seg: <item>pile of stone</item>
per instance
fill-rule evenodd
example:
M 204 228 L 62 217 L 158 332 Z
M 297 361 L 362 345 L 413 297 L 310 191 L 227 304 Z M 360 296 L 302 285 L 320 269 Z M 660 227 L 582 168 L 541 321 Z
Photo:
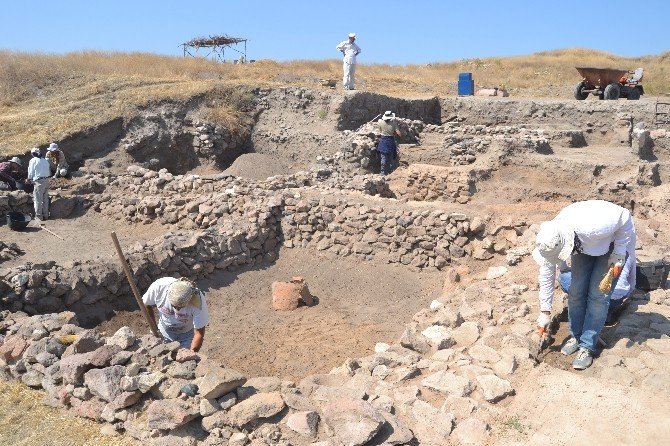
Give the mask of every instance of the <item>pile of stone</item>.
M 389 178 L 392 184 L 391 189 L 396 198 L 404 198 L 415 201 L 436 201 L 455 202 L 463 204 L 467 203 L 471 196 L 471 189 L 474 182 L 468 171 L 445 167 L 423 164 L 412 164 L 405 170 L 393 172 Z
M 392 263 L 399 263 L 417 268 L 443 269 L 452 260 L 472 254 L 472 241 L 484 227 L 484 223 L 478 218 L 471 219 L 463 214 L 446 212 L 438 210 L 400 210 L 386 209 L 378 205 L 369 205 L 347 201 L 331 194 L 326 194 L 306 199 L 289 198 L 285 200 L 281 229 L 284 239 L 284 247 L 309 247 L 338 256 L 355 256 L 361 259 L 378 259 Z
M 210 159 L 221 157 L 228 151 L 238 152 L 240 147 L 245 143 L 249 136 L 249 129 L 234 134 L 223 126 L 201 121 L 194 121 L 192 130 L 190 131 L 193 136 L 193 146 L 196 153 L 199 157 Z
M 247 378 L 235 370 L 223 368 L 198 354 L 179 348 L 178 343 L 165 343 L 149 335 L 138 337 L 125 326 L 109 337 L 78 327 L 73 312 L 28 317 L 24 314 L 3 312 L 0 321 L 0 378 L 13 379 L 46 391 L 45 403 L 70 409 L 74 414 L 102 422 L 101 432 L 111 435 L 123 433 L 153 445 L 189 445 L 300 444 L 322 441 L 326 444 L 404 444 L 416 441 L 422 444 L 484 444 L 489 440 L 490 426 L 501 413 L 496 404 L 514 395 L 515 376 L 534 365 L 531 339 L 527 335 L 533 331 L 528 308 L 521 296 L 528 288 L 511 282 L 505 268 L 497 268 L 486 281 L 466 280 L 453 270 L 448 274 L 443 297 L 415 315 L 396 344 L 377 344 L 373 354 L 359 359 L 350 359 L 327 374 L 309 376 L 296 383 L 269 377 Z
M 23 251 L 19 247 L 19 246 L 14 243 L 7 243 L 0 240 L 0 262 L 11 260 L 16 258 L 22 255 Z

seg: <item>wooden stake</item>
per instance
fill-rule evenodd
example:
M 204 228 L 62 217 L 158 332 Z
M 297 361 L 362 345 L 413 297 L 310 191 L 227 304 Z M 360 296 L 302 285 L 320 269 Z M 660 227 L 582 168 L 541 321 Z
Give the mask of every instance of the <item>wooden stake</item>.
M 123 253 L 115 232 L 111 232 L 111 236 L 126 276 L 131 288 L 137 303 L 142 311 L 143 314 L 147 321 L 152 332 L 156 337 L 160 337 L 156 324 L 153 318 L 151 317 L 147 308 L 143 302 L 132 275 L 132 273 Z
M 62 240 L 64 240 L 65 239 L 47 228 L 43 225 L 40 225 L 40 228 L 44 230 L 58 238 Z

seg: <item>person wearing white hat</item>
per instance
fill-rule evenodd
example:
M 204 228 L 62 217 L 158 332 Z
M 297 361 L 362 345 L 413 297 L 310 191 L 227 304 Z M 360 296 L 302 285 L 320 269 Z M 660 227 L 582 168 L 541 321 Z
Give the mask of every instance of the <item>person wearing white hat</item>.
M 68 173 L 69 166 L 66 159 L 65 155 L 60 149 L 56 143 L 51 143 L 47 150 L 46 159 L 50 162 L 51 171 L 53 174 L 53 178 L 61 177 L 65 177 Z
M 380 161 L 380 174 L 384 176 L 393 171 L 393 167 L 398 156 L 397 145 L 395 141 L 395 136 L 401 136 L 401 134 L 397 127 L 395 120 L 395 114 L 391 111 L 386 111 L 378 121 L 381 135 L 377 150 L 377 155 Z
M 356 56 L 361 53 L 361 48 L 355 43 L 356 37 L 356 33 L 350 33 L 348 36 L 348 40 L 346 40 L 337 45 L 336 49 L 343 53 L 343 88 L 346 90 L 354 90 L 354 81 L 356 65 Z
M 570 337 L 560 350 L 565 356 L 578 352 L 572 367 L 580 371 L 592 365 L 599 335 L 606 321 L 611 296 L 617 285 L 616 277 L 608 294 L 600 291 L 599 284 L 612 265 L 622 269 L 628 257 L 635 255 L 636 232 L 631 213 L 626 209 L 610 202 L 599 200 L 590 200 L 574 203 L 564 208 L 553 220 L 542 223 L 536 238 L 536 246 L 531 255 L 540 267 L 538 279 L 539 287 L 540 313 L 537 320 L 538 327 L 547 328 L 550 323 L 557 266 L 571 258 L 572 277 L 568 293 L 568 310 Z
M 198 289 L 195 284 L 187 279 L 178 279 L 171 277 L 164 277 L 153 282 L 141 299 L 147 307 L 156 307 L 159 315 L 157 325 L 161 334 L 166 340 L 179 342 L 182 348 L 199 351 L 204 340 L 205 328 L 209 320 L 207 305 L 203 292 Z M 151 315 L 155 319 L 154 311 L 148 311 Z
M 49 162 L 43 157 L 39 148 L 32 148 L 31 153 L 32 157 L 29 163 L 28 170 L 28 179 L 34 186 L 33 194 L 35 218 L 38 223 L 42 220 L 46 220 L 49 215 L 49 198 L 48 194 L 49 186 L 49 178 L 51 174 L 50 169 Z
M 6 183 L 10 190 L 17 190 L 17 181 L 19 181 L 21 177 L 20 173 L 21 173 L 22 162 L 18 157 L 14 157 L 7 161 L 0 163 L 0 181 Z

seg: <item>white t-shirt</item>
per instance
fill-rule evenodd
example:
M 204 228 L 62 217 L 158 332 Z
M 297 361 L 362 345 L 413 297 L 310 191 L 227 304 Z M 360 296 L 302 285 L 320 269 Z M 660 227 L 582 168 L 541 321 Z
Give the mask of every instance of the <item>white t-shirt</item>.
M 143 296 L 143 301 L 146 306 L 156 306 L 159 314 L 159 323 L 166 331 L 174 333 L 186 333 L 193 329 L 200 329 L 206 326 L 208 321 L 208 313 L 206 301 L 203 293 L 201 293 L 202 310 L 190 305 L 177 310 L 170 304 L 167 293 L 169 285 L 179 279 L 169 277 L 164 277 L 153 282 Z

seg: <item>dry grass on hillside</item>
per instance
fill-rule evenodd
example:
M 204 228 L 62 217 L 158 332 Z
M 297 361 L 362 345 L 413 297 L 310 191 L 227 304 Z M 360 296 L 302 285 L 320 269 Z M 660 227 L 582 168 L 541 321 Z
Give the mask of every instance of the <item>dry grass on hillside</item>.
M 151 54 L 90 52 L 55 55 L 0 52 L 0 153 L 20 153 L 28 147 L 60 139 L 75 131 L 108 121 L 114 117 L 131 115 L 137 106 L 164 99 L 183 100 L 198 94 L 223 87 L 300 85 L 311 88 L 320 88 L 319 78 L 341 79 L 341 62 L 337 60 L 280 62 L 264 61 L 244 65 L 222 64 L 201 59 L 159 56 Z M 457 72 L 472 71 L 477 86 L 506 86 L 514 96 L 568 98 L 579 77 L 573 66 L 580 65 L 631 68 L 641 66 L 646 69 L 645 88 L 650 95 L 670 92 L 670 51 L 654 57 L 624 58 L 607 53 L 584 49 L 567 49 L 509 58 L 470 59 L 455 62 L 405 66 L 361 63 L 357 71 L 358 89 L 407 97 L 455 95 Z M 238 117 L 234 108 L 222 104 L 221 110 L 211 111 L 224 121 L 234 122 Z

